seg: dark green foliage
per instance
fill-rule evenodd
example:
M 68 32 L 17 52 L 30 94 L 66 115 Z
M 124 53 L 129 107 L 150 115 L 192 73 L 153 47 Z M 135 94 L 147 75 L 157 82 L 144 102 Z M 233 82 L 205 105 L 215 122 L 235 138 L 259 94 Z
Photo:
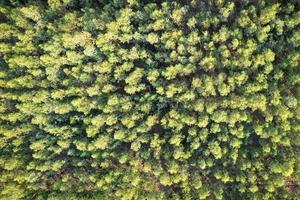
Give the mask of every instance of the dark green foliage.
M 167 1 L 117 0 L 111 1 L 69 0 L 29 1 L 12 0 L 0 2 L 0 199 L 143 199 L 147 200 L 168 199 L 299 199 L 300 165 L 300 77 L 299 68 L 300 20 L 299 1 L 253 1 L 247 0 L 237 1 L 215 0 Z

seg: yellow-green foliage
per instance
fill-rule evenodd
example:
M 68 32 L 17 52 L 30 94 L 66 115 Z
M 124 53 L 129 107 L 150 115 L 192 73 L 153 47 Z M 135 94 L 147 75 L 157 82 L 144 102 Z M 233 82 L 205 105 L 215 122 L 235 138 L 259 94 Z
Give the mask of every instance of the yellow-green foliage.
M 298 199 L 300 178 L 300 70 L 299 66 L 300 22 L 299 1 L 235 0 L 164 0 L 160 1 L 132 0 L 10 0 L 0 1 L 0 199 L 6 200 L 23 199 L 124 199 L 152 200 L 163 199 Z

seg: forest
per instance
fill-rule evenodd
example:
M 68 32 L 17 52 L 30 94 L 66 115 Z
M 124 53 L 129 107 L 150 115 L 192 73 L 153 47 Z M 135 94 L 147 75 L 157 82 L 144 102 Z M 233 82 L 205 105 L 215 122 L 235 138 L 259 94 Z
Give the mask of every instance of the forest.
M 300 200 L 300 0 L 0 0 L 0 200 Z

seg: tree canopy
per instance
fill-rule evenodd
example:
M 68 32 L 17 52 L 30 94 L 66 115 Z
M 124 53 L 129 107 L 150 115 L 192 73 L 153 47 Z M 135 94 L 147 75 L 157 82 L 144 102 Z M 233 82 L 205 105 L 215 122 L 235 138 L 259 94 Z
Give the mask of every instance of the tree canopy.
M 257 200 L 300 199 L 300 50 L 300 5 L 298 0 L 175 0 L 110 0 L 0 0 L 0 200 L 34 199 L 65 200 L 90 199 L 155 200 L 159 199 L 190 200 L 253 199 Z

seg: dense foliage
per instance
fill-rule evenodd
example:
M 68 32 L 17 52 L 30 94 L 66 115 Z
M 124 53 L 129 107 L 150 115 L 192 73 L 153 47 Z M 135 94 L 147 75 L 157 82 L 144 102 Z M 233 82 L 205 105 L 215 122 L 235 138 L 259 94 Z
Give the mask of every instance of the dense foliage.
M 0 4 L 0 199 L 6 200 L 23 199 L 47 199 L 51 200 L 70 199 L 146 199 L 296 199 L 300 198 L 299 186 L 300 178 L 300 78 L 299 68 L 300 22 L 299 1 L 240 0 L 179 0 L 175 1 L 117 0 L 110 1 L 74 0 L 50 0 L 46 1 L 2 0 Z

